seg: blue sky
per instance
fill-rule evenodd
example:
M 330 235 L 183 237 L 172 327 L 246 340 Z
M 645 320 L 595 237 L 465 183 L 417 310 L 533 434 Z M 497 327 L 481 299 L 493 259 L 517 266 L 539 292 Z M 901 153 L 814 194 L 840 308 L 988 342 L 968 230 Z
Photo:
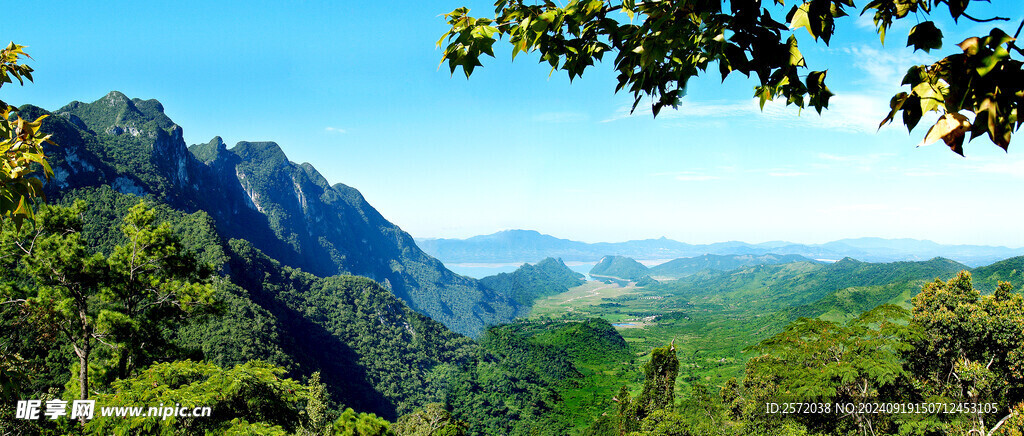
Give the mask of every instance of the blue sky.
M 715 74 L 692 81 L 682 107 L 653 119 L 642 107 L 629 116 L 630 94 L 613 94 L 615 79 L 608 65 L 598 66 L 570 85 L 567 78 L 523 55 L 514 64 L 504 46 L 469 80 L 437 67 L 442 53 L 433 45 L 446 29 L 440 14 L 466 4 L 481 16 L 494 9 L 488 1 L 446 1 L 366 4 L 351 2 L 103 2 L 21 2 L 8 7 L 1 37 L 28 45 L 37 82 L 23 87 L 5 86 L 1 98 L 13 104 L 31 103 L 53 110 L 73 100 L 94 101 L 113 89 L 141 99 L 156 98 L 183 129 L 189 145 L 222 136 L 226 142 L 269 140 L 279 143 L 293 162 L 312 162 L 328 180 L 357 187 L 383 215 L 416 237 L 467 237 L 516 227 L 589 242 L 665 237 L 693 243 L 782 240 L 809 243 L 864 236 L 922 238 L 939 242 L 1023 246 L 1024 146 L 1015 141 L 1008 154 L 981 138 L 967 145 L 964 160 L 940 144 L 916 148 L 930 123 L 927 117 L 912 136 L 901 126 L 875 130 L 907 66 L 949 54 L 965 36 L 987 33 L 988 25 L 939 21 L 946 38 L 944 49 L 930 55 L 903 48 L 910 23 L 896 25 L 883 48 L 868 18 L 841 18 L 831 46 L 816 44 L 800 29 L 801 48 L 813 69 L 829 69 L 828 84 L 837 95 L 824 117 L 770 103 L 762 113 L 751 98 L 753 82 L 737 75 L 722 83 Z M 1024 5 L 1014 0 L 995 0 L 969 9 L 977 16 L 1004 15 L 1014 20 L 1002 26 L 1011 34 L 1024 15 Z

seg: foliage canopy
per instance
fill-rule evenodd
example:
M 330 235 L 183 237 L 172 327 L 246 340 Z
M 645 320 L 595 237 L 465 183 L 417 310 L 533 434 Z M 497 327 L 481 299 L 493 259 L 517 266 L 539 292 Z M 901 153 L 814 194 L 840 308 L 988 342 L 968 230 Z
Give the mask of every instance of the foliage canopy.
M 35 198 L 43 197 L 42 182 L 37 178 L 29 176 L 35 171 L 32 164 L 37 164 L 42 167 L 44 177 L 49 178 L 53 173 L 48 164 L 42 147 L 43 143 L 50 142 L 50 136 L 40 131 L 41 123 L 45 115 L 31 121 L 22 119 L 17 113 L 17 109 L 0 100 L 0 153 L 3 157 L 0 161 L 0 218 L 10 215 L 19 227 L 24 219 L 31 219 L 33 215 L 32 203 Z M 30 57 L 24 51 L 24 46 L 11 42 L 6 48 L 0 49 L 0 86 L 7 83 L 13 83 L 12 76 L 23 85 L 25 79 L 32 80 L 32 67 L 18 63 L 23 58 Z
M 734 72 L 758 79 L 753 91 L 762 108 L 767 101 L 779 99 L 803 109 L 808 106 L 821 113 L 833 95 L 826 84 L 827 70 L 813 71 L 798 46 L 795 30 L 803 28 L 816 40 L 829 44 L 838 19 L 857 7 L 853 0 L 824 0 L 788 1 L 735 0 L 647 1 L 625 0 L 573 0 L 561 5 L 549 0 L 530 4 L 521 0 L 496 0 L 494 18 L 473 18 L 465 6 L 444 15 L 450 28 L 437 42 L 452 73 L 460 66 L 469 78 L 483 55 L 494 56 L 493 43 L 506 35 L 512 46 L 512 59 L 522 52 L 535 52 L 555 70 L 564 70 L 572 81 L 611 52 L 618 82 L 615 91 L 626 89 L 634 96 L 633 111 L 646 96 L 651 99 L 654 117 L 666 106 L 677 107 L 686 90 L 687 82 L 716 63 L 723 80 Z M 960 50 L 930 65 L 911 66 L 901 84 L 911 86 L 910 92 L 902 92 L 891 98 L 891 111 L 879 126 L 894 121 L 898 113 L 911 132 L 926 113 L 935 112 L 940 117 L 926 135 L 923 144 L 942 139 L 954 152 L 963 155 L 962 145 L 968 131 L 971 139 L 985 134 L 998 146 L 1007 150 L 1012 133 L 1019 128 L 1018 111 L 1024 98 L 1024 73 L 1021 62 L 1010 55 L 1024 53 L 1015 43 L 1021 27 L 1013 37 L 996 27 L 987 35 L 971 37 L 958 44 Z M 933 11 L 946 10 L 952 18 L 988 22 L 1007 18 L 977 19 L 967 13 L 971 0 L 871 0 L 859 12 L 871 15 L 882 43 L 895 20 L 914 17 L 920 21 L 909 31 L 907 45 L 926 52 L 943 47 L 943 34 L 934 21 L 926 20 Z M 791 4 L 783 21 L 778 16 Z

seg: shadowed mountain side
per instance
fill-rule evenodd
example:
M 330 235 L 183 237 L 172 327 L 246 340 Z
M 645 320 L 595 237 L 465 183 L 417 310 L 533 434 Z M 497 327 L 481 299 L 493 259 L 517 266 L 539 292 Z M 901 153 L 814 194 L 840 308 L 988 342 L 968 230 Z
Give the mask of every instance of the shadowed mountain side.
M 342 184 L 330 185 L 310 164 L 292 164 L 277 144 L 269 142 L 240 142 L 229 150 L 218 136 L 208 143 L 185 147 L 181 129 L 163 113 L 163 106 L 155 100 L 130 99 L 116 91 L 92 103 L 71 102 L 44 122 L 44 131 L 53 132 L 58 147 L 47 148 L 55 174 L 46 191 L 51 198 L 59 198 L 62 192 L 81 187 L 108 185 L 118 192 L 151 196 L 185 212 L 207 211 L 224 237 L 244 239 L 274 259 L 323 277 L 345 272 L 377 280 L 416 310 L 437 319 L 457 332 L 476 336 L 486 325 L 509 321 L 524 310 L 508 297 L 482 286 L 475 280 L 454 274 L 418 248 L 411 236 L 381 216 L 355 189 Z M 46 111 L 26 105 L 22 116 L 38 116 Z

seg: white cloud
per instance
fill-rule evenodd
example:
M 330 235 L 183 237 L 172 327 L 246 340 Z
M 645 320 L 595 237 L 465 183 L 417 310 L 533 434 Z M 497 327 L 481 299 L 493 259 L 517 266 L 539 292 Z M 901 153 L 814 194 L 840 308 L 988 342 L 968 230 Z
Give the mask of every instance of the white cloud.
M 874 134 L 878 129 L 878 125 L 888 109 L 888 99 L 865 94 L 844 93 L 831 97 L 828 110 L 823 110 L 820 116 L 811 108 L 805 109 L 802 114 L 792 107 L 786 107 L 783 102 L 774 101 L 766 104 L 764 111 L 768 118 L 792 127 L 806 127 L 841 131 L 851 133 L 865 133 Z
M 328 126 L 325 129 L 326 132 L 335 133 L 347 133 L 347 131 L 346 130 L 341 128 Z
M 870 11 L 861 15 L 857 16 L 855 24 L 858 28 L 876 30 L 876 26 L 873 20 L 874 14 Z
M 759 112 L 757 105 L 757 100 L 725 101 L 693 101 L 684 98 L 677 109 L 665 108 L 659 115 L 659 119 L 702 118 L 720 118 L 750 115 Z M 650 99 L 644 98 L 637 106 L 636 112 L 630 113 L 631 106 L 625 106 L 621 107 L 607 119 L 600 121 L 606 123 L 639 116 L 652 117 Z
M 770 101 L 761 109 L 758 99 L 748 99 L 736 101 L 703 101 L 683 100 L 677 110 L 666 109 L 660 113 L 658 119 L 673 120 L 696 121 L 705 127 L 709 121 L 729 118 L 740 119 L 745 123 L 755 123 L 767 126 L 826 129 L 852 133 L 875 133 L 881 120 L 888 111 L 888 98 L 878 97 L 866 94 L 846 93 L 831 97 L 829 107 L 820 115 L 812 108 L 800 109 L 792 105 L 787 106 L 783 100 Z M 650 109 L 643 101 L 633 114 L 629 114 L 629 107 L 621 108 L 608 118 L 602 121 L 606 123 L 639 116 L 651 117 Z
M 908 68 L 914 65 L 934 62 L 935 57 L 919 51 L 915 52 L 911 49 L 903 47 L 893 48 L 883 50 L 867 45 L 843 49 L 845 52 L 854 56 L 853 66 L 867 73 L 865 80 L 874 90 L 889 90 L 900 83 Z

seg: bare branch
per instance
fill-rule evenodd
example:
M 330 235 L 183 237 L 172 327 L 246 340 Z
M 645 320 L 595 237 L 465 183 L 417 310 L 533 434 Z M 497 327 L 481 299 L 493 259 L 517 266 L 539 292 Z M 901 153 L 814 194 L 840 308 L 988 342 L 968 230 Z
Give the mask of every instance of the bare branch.
M 994 17 L 986 19 L 979 19 L 969 15 L 965 11 L 960 13 L 962 16 L 971 20 L 979 23 L 996 21 L 1010 21 L 1010 19 L 1005 17 Z
M 1009 418 L 1013 416 L 1013 415 L 1012 411 L 1011 413 L 1002 418 L 987 434 L 987 436 L 992 436 Z

